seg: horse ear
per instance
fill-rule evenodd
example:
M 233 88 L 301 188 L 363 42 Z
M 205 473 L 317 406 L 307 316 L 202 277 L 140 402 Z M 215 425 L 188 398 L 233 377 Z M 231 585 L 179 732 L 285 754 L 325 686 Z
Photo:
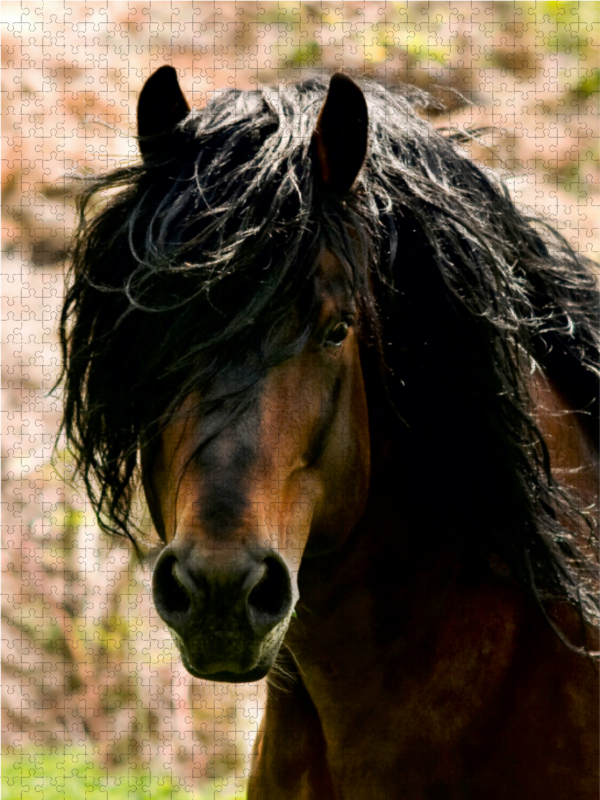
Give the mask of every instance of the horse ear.
M 144 160 L 157 155 L 165 148 L 165 142 L 164 135 L 169 133 L 189 114 L 190 108 L 179 86 L 176 70 L 172 66 L 165 65 L 156 70 L 145 83 L 139 97 L 137 111 L 137 120 L 138 140 L 140 151 Z
M 332 75 L 327 96 L 319 114 L 316 126 L 312 136 L 312 145 L 321 177 L 325 184 L 338 193 L 345 193 L 352 187 L 363 164 L 367 152 L 368 132 L 368 110 L 363 92 L 351 78 L 341 73 Z

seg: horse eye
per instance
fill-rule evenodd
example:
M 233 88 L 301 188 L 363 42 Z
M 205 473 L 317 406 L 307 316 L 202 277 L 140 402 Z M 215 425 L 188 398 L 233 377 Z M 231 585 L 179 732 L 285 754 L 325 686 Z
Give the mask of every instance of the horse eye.
M 328 334 L 324 342 L 325 346 L 340 347 L 347 335 L 349 330 L 349 325 L 345 322 L 339 322 Z

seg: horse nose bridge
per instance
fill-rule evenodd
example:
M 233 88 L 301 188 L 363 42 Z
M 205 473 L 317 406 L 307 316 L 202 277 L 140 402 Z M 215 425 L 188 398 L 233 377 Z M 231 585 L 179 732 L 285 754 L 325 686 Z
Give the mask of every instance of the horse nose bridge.
M 178 493 L 178 505 L 181 510 L 177 525 L 177 531 L 193 532 L 193 537 L 218 541 L 229 537 L 237 531 L 246 529 L 251 512 L 251 499 L 249 495 L 250 476 L 258 459 L 258 438 L 256 434 L 257 421 L 246 415 L 242 419 L 222 430 L 197 452 L 187 467 L 185 478 L 180 485 Z
M 290 472 L 297 467 L 303 458 L 305 442 L 310 431 L 314 416 L 302 393 L 306 388 L 300 379 L 302 373 L 290 366 L 277 369 L 267 378 L 257 411 L 257 456 L 253 473 L 263 475 L 263 483 L 273 481 L 280 485 L 283 477 L 282 472 Z
M 289 476 L 301 463 L 302 452 L 285 444 L 285 434 L 271 429 L 258 435 L 252 449 L 243 446 L 235 451 L 229 442 L 224 448 L 234 452 L 230 457 L 220 451 L 208 457 L 204 456 L 188 480 L 181 484 L 178 517 L 174 541 L 195 543 L 199 547 L 211 548 L 218 545 L 230 543 L 232 547 L 244 547 L 249 541 L 265 548 L 271 539 L 273 526 L 278 524 L 279 517 L 274 517 L 273 504 L 282 500 Z

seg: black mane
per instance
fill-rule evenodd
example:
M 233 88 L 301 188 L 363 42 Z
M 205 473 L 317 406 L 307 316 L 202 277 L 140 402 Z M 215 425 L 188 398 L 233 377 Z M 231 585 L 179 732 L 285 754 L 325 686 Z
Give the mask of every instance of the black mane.
M 314 274 L 322 248 L 331 249 L 343 262 L 361 307 L 365 360 L 378 364 L 386 423 L 395 428 L 398 478 L 415 508 L 427 508 L 427 523 L 465 551 L 502 564 L 509 575 L 542 602 L 547 597 L 566 599 L 588 620 L 597 621 L 595 567 L 559 520 L 568 517 L 593 538 L 593 527 L 572 498 L 551 477 L 546 446 L 532 419 L 527 383 L 533 362 L 539 362 L 581 416 L 593 442 L 597 442 L 598 312 L 595 280 L 589 265 L 557 233 L 517 210 L 500 181 L 465 158 L 452 135 L 437 131 L 415 113 L 431 103 L 425 93 L 365 83 L 370 119 L 370 150 L 356 185 L 344 199 L 327 192 L 314 171 L 309 142 L 328 84 L 314 77 L 289 88 L 221 92 L 203 110 L 194 110 L 166 142 L 162 159 L 92 178 L 81 194 L 70 284 L 61 320 L 65 395 L 64 429 L 103 529 L 132 536 L 132 503 L 140 444 L 148 445 L 194 387 L 201 387 L 207 402 L 224 404 L 232 415 L 264 371 L 306 343 L 315 320 Z M 306 326 L 284 348 L 278 343 L 292 308 L 300 308 Z M 117 189 L 91 219 L 88 211 L 103 190 Z M 218 374 L 220 396 L 210 393 Z

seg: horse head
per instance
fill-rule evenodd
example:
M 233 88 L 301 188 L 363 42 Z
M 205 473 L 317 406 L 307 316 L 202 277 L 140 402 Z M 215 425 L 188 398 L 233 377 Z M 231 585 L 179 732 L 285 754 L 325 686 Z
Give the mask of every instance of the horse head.
M 143 459 L 143 484 L 153 520 L 165 543 L 153 571 L 153 596 L 158 612 L 172 632 L 187 670 L 197 677 L 237 682 L 261 679 L 272 667 L 298 602 L 298 571 L 303 558 L 341 546 L 364 509 L 369 483 L 370 456 L 366 397 L 359 348 L 360 314 L 350 280 L 341 261 L 325 249 L 319 256 L 314 275 L 314 318 L 310 333 L 284 362 L 265 367 L 265 342 L 256 342 L 236 363 L 223 365 L 205 393 L 190 392 L 162 432 L 149 457 Z M 362 91 L 350 78 L 335 75 L 313 131 L 310 154 L 319 180 L 339 196 L 350 190 L 362 165 L 367 146 L 367 107 Z M 190 112 L 171 67 L 163 67 L 149 78 L 138 101 L 138 128 L 142 154 L 146 160 L 160 159 L 172 131 Z M 273 334 L 285 346 L 305 324 L 297 307 Z M 230 404 L 240 380 L 249 384 L 243 404 L 231 411 Z

